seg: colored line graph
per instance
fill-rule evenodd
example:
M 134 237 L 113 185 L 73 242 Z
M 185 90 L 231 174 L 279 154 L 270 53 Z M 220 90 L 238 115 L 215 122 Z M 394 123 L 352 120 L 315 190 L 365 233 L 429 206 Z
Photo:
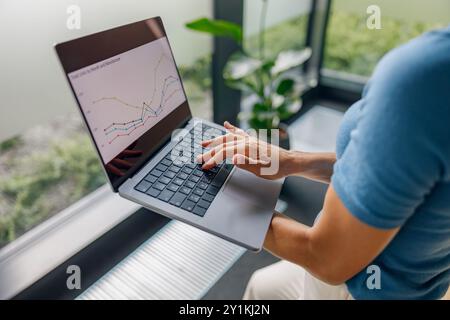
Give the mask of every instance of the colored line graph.
M 180 89 L 173 91 L 165 100 L 166 90 L 171 84 L 179 82 L 179 79 L 172 76 L 168 76 L 164 81 L 163 88 L 161 96 L 161 100 L 156 110 L 151 107 L 152 99 L 149 103 L 143 102 L 142 106 L 138 106 L 132 105 L 116 97 L 104 98 L 99 99 L 98 101 L 113 100 L 118 102 L 124 106 L 126 106 L 138 109 L 141 111 L 141 116 L 138 118 L 127 122 L 121 123 L 114 122 L 103 130 L 106 132 L 113 127 L 119 130 L 121 128 L 118 126 L 125 126 L 137 122 L 142 121 L 145 116 L 147 112 L 154 116 L 158 116 L 162 109 L 165 103 L 172 97 L 174 93 L 180 91 Z M 168 84 L 168 79 L 174 79 Z
M 163 112 L 165 106 L 176 93 L 182 92 L 180 80 L 177 76 L 169 75 L 162 82 L 162 88 L 159 101 L 154 103 L 157 96 L 157 85 L 158 71 L 164 60 L 167 60 L 170 64 L 171 60 L 163 53 L 160 57 L 153 71 L 153 89 L 151 98 L 148 102 L 144 101 L 141 105 L 136 105 L 128 102 L 116 96 L 107 97 L 103 97 L 92 102 L 94 104 L 107 101 L 113 101 L 119 104 L 120 106 L 140 111 L 140 115 L 136 118 L 125 122 L 113 122 L 103 129 L 105 136 L 116 135 L 108 140 L 108 144 L 112 144 L 117 138 L 129 136 L 136 130 L 144 126 L 149 119 L 157 117 Z M 178 84 L 177 88 L 174 84 Z
M 166 37 L 162 37 L 127 51 L 72 72 L 68 74 L 71 84 L 76 92 L 79 103 L 104 163 L 108 163 L 132 144 L 144 135 L 153 133 L 151 129 L 184 103 L 186 99 L 169 43 Z M 112 61 L 115 63 L 105 63 Z
M 128 136 L 132 133 L 139 128 L 143 127 L 147 121 L 151 118 L 158 117 L 163 110 L 164 104 L 161 104 L 156 110 L 154 110 L 144 102 L 142 108 L 141 106 L 142 112 L 139 118 L 127 122 L 121 123 L 113 123 L 104 129 L 105 135 L 109 135 L 117 131 L 124 131 L 128 133 L 118 133 L 110 140 L 108 142 L 110 145 L 115 140 L 120 137 Z M 165 103 L 176 93 L 181 91 L 181 89 L 176 89 L 163 101 Z

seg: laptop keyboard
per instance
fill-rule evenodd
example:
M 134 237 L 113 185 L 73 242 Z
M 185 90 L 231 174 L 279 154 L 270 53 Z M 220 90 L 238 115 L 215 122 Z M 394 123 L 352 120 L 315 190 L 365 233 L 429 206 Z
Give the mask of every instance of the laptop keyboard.
M 177 143 L 172 152 L 166 155 L 135 187 L 136 190 L 163 201 L 203 217 L 212 202 L 234 166 L 223 162 L 219 165 L 209 170 L 201 170 L 201 164 L 197 164 L 195 160 L 197 155 L 206 151 L 207 149 L 201 147 L 200 141 L 222 135 L 226 132 L 203 124 L 198 124 L 190 130 L 190 136 L 194 139 L 184 139 Z

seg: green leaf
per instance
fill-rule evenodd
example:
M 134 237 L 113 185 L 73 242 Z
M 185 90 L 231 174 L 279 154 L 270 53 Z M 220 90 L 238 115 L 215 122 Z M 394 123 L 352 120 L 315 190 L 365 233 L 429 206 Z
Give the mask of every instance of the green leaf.
M 244 54 L 238 52 L 232 55 L 228 61 L 223 71 L 223 75 L 226 80 L 239 80 L 251 75 L 257 71 L 261 67 L 262 63 L 260 60 L 252 58 Z
M 280 95 L 284 95 L 289 94 L 293 90 L 295 82 L 293 79 L 289 79 L 289 78 L 281 81 L 278 85 L 276 92 Z
M 257 118 L 262 121 L 264 121 L 268 123 L 272 123 L 273 119 L 276 117 L 278 117 L 278 112 L 276 111 L 258 111 L 257 113 L 253 113 L 253 116 Z
M 249 119 L 248 122 L 251 128 L 256 129 L 268 129 L 268 126 L 267 121 L 261 120 L 258 117 L 254 116 Z
M 253 104 L 253 108 L 252 110 L 254 114 L 257 114 L 261 112 L 265 112 L 270 110 L 270 106 L 265 105 L 267 104 L 259 103 L 260 102 Z
M 294 100 L 289 102 L 277 109 L 278 115 L 281 120 L 285 120 L 292 116 L 294 114 L 298 112 L 302 106 L 302 100 L 300 99 L 296 99 Z
M 229 80 L 225 79 L 225 82 L 227 86 L 233 89 L 249 92 L 256 94 L 258 93 L 258 88 L 257 90 L 256 85 L 252 83 L 252 82 L 245 79 L 237 80 Z
M 228 21 L 222 20 L 214 20 L 207 18 L 199 18 L 199 19 L 186 23 L 185 26 L 190 29 L 196 31 L 201 32 L 208 33 L 214 36 L 218 36 L 231 38 L 239 44 L 243 43 L 242 42 L 242 28 L 237 24 Z
M 283 105 L 285 103 L 286 99 L 286 97 L 282 95 L 280 95 L 274 92 L 270 96 L 266 98 L 266 103 L 269 104 L 271 109 L 276 109 Z
M 262 65 L 261 68 L 264 72 L 269 73 L 270 73 L 271 70 L 275 64 L 275 60 L 267 60 L 269 61 L 265 61 Z
M 301 65 L 308 60 L 311 56 L 312 52 L 310 48 L 306 48 L 302 50 L 292 50 L 281 52 L 278 55 L 275 64 L 271 70 L 272 75 L 276 75 Z

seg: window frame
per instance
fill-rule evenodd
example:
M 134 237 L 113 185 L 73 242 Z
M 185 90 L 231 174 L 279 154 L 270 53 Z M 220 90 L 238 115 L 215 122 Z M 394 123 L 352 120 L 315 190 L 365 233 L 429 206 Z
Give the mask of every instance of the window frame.
M 307 38 L 308 40 L 307 45 L 313 49 L 313 55 L 317 55 L 318 62 L 315 69 L 309 71 L 317 75 L 318 85 L 305 95 L 304 101 L 306 105 L 314 104 L 317 99 L 335 101 L 341 104 L 350 105 L 359 100 L 368 78 L 356 75 L 323 68 L 324 55 L 326 48 L 326 42 L 328 26 L 332 13 L 331 9 L 333 0 L 313 0 L 313 8 L 311 12 Z M 292 117 L 295 119 L 303 114 L 302 109 L 299 114 Z M 322 14 L 318 14 L 321 10 Z
M 222 71 L 230 55 L 239 50 L 239 46 L 230 40 L 218 37 L 214 37 L 212 65 L 213 107 L 213 118 L 215 123 L 222 123 L 227 120 L 233 123 L 238 123 L 238 115 L 241 110 L 242 98 L 241 92 L 230 88 L 226 85 L 222 75 Z M 305 105 L 323 89 L 321 86 L 321 71 L 325 39 L 325 35 L 331 3 L 331 0 L 311 0 L 311 9 L 308 15 L 305 46 L 311 47 L 313 53 L 311 57 L 299 71 L 303 72 L 306 79 L 316 81 L 318 86 L 308 89 L 304 97 Z M 214 0 L 214 18 L 231 21 L 243 27 L 244 1 L 250 0 Z M 288 123 L 304 113 L 301 110 L 286 121 Z M 226 51 L 222 50 L 226 47 Z M 319 8 L 320 13 L 317 13 Z
M 213 120 L 217 123 L 222 123 L 227 120 L 233 123 L 237 122 L 238 115 L 240 111 L 241 101 L 241 92 L 230 88 L 225 82 L 222 75 L 222 71 L 228 60 L 231 55 L 239 50 L 239 46 L 235 42 L 230 39 L 221 37 L 213 37 L 213 48 L 211 72 L 212 80 L 213 104 Z M 213 5 L 213 15 L 214 19 L 220 19 L 230 21 L 243 27 L 244 0 L 214 0 Z

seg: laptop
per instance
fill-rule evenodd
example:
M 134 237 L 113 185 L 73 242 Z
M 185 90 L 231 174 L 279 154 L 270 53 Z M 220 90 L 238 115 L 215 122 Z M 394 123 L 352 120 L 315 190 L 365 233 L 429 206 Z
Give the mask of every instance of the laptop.
M 167 217 L 182 221 L 253 251 L 261 250 L 282 185 L 283 180 L 269 181 L 237 168 L 225 161 L 211 170 L 205 171 L 196 162 L 196 155 L 206 152 L 199 141 L 226 134 L 225 128 L 214 123 L 193 117 L 161 18 L 155 17 L 55 45 L 55 49 L 113 191 L 121 196 Z

